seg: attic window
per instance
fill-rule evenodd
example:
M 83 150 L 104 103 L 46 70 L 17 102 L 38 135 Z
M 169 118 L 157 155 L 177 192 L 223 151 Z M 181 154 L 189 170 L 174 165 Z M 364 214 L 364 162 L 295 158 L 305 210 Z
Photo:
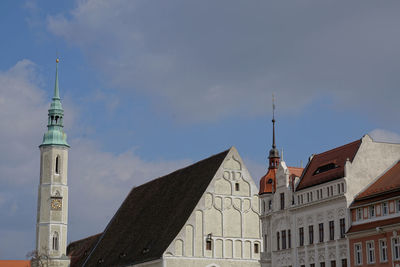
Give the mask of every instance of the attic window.
M 272 179 L 268 179 L 268 184 L 272 184 L 273 182 L 273 180 Z
M 337 164 L 333 163 L 329 163 L 329 164 L 324 165 L 317 168 L 313 175 L 319 174 L 336 168 L 339 167 Z
M 147 248 L 147 247 L 143 249 L 142 253 L 145 254 L 149 252 L 150 250 L 150 248 Z
M 100 258 L 98 261 L 99 264 L 104 263 L 104 259 Z
M 240 187 L 239 183 L 235 183 L 235 190 L 238 191 L 240 190 Z

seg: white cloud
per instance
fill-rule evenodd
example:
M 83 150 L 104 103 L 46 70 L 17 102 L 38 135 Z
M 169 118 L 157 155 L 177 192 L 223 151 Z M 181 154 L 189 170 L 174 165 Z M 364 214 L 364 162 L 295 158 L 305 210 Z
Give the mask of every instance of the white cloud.
M 336 100 L 334 106 L 338 108 L 349 107 L 364 111 L 371 116 L 378 114 L 395 114 L 400 111 L 396 102 L 400 97 L 397 72 L 400 55 L 398 51 L 400 39 L 397 26 L 400 22 L 400 18 L 396 11 L 399 7 L 399 1 L 387 1 L 377 9 L 374 1 L 293 2 L 275 1 L 256 2 L 240 1 L 201 1 L 196 3 L 176 0 L 166 2 L 121 0 L 115 1 L 81 0 L 69 14 L 48 17 L 48 28 L 51 32 L 80 47 L 91 62 L 111 85 L 127 92 L 134 91 L 149 94 L 158 108 L 171 112 L 180 119 L 193 121 L 204 120 L 215 120 L 240 114 L 246 116 L 269 112 L 271 92 L 277 93 L 280 112 L 296 112 L 322 95 L 332 95 Z
M 393 132 L 383 129 L 373 129 L 369 134 L 374 141 L 382 142 L 395 143 L 400 143 L 400 135 L 397 133 Z
M 70 218 L 70 231 L 69 240 L 76 240 L 103 231 L 106 225 L 123 201 L 131 189 L 146 182 L 184 166 L 189 162 L 188 160 L 174 161 L 158 161 L 156 162 L 146 161 L 135 155 L 133 151 L 129 151 L 116 155 L 106 152 L 100 150 L 99 146 L 87 139 L 76 139 L 71 141 L 71 146 L 69 166 Z

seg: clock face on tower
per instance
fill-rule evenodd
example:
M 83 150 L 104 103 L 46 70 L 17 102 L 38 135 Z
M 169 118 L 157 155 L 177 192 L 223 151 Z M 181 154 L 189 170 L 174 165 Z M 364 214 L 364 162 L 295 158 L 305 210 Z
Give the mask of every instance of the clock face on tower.
M 51 210 L 53 210 L 60 211 L 62 208 L 62 198 L 56 198 L 52 197 L 51 200 Z

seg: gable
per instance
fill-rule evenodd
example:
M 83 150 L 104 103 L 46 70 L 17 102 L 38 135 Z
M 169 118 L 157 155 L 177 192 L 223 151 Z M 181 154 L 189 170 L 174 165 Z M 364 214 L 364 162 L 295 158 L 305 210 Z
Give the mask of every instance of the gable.
M 182 266 L 182 262 L 178 261 L 180 257 L 189 258 L 201 258 L 252 259 L 256 261 L 259 259 L 259 253 L 258 255 L 251 252 L 255 244 L 261 247 L 261 232 L 259 216 L 259 208 L 258 189 L 235 148 L 231 148 L 221 166 L 217 171 L 188 219 L 164 254 L 166 258 L 170 257 L 170 261 L 166 261 L 168 266 Z M 213 249 L 212 251 L 206 249 L 206 239 L 211 236 Z
M 182 228 L 216 173 L 229 151 L 228 150 L 211 157 L 137 187 L 133 188 L 118 210 L 89 254 L 83 266 L 121 266 L 159 259 Z

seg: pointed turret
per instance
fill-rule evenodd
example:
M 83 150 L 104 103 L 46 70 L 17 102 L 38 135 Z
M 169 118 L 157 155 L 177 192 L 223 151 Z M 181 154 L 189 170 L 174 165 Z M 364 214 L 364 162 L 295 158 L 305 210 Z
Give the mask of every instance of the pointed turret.
M 273 132 L 272 147 L 270 151 L 269 152 L 269 158 L 268 156 L 269 162 L 269 169 L 276 169 L 278 166 L 280 158 L 278 149 L 276 148 L 275 137 L 275 118 L 274 114 L 275 110 L 274 95 L 272 99 L 273 103 L 272 102 L 273 110 L 273 116 L 272 120 L 273 128 Z
M 56 73 L 54 91 L 54 95 L 52 99 L 52 102 L 48 111 L 48 131 L 44 135 L 42 144 L 39 146 L 50 145 L 58 145 L 70 147 L 67 142 L 67 137 L 63 130 L 63 121 L 64 111 L 61 104 L 59 92 L 58 73 L 58 66 L 59 60 L 57 57 L 56 64 Z
M 279 152 L 277 148 L 276 149 L 275 134 L 275 109 L 274 96 L 272 96 L 272 105 L 273 111 L 272 122 L 273 126 L 272 133 L 272 147 L 269 152 L 269 157 L 268 155 L 269 163 L 268 170 L 267 174 L 262 177 L 260 181 L 260 189 L 259 193 L 260 195 L 268 193 L 274 193 L 276 189 L 276 171 L 277 171 L 280 160 Z

